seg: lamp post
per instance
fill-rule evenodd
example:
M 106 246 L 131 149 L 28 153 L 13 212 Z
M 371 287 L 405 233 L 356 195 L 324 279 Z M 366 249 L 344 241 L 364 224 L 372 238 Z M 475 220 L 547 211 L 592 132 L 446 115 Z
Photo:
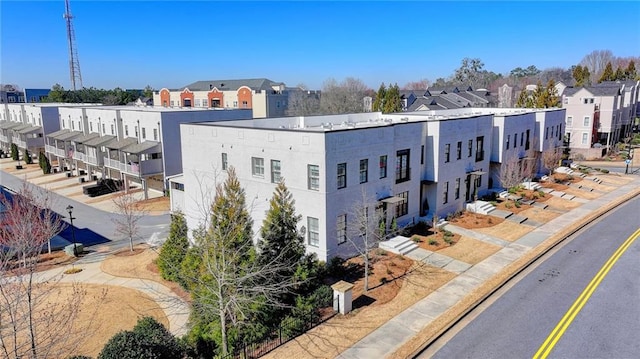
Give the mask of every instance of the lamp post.
M 75 219 L 72 215 L 72 214 L 74 207 L 70 205 L 69 204 L 66 208 L 66 209 L 69 214 L 70 223 L 71 227 L 72 235 L 73 247 L 73 251 L 74 257 L 77 257 L 77 251 L 75 234 L 75 230 L 73 224 L 73 219 Z

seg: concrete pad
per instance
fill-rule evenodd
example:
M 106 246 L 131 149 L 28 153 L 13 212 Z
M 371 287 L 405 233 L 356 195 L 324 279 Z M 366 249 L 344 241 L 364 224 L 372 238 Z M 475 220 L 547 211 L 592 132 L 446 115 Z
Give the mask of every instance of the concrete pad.
M 526 234 L 522 237 L 514 242 L 520 245 L 531 248 L 535 247 L 547 239 L 551 234 L 546 232 L 541 231 L 537 232 L 533 231 Z
M 465 275 L 474 277 L 480 280 L 487 280 L 493 276 L 500 271 L 504 267 L 500 266 L 496 266 L 489 263 L 485 260 L 485 261 L 473 266 L 465 272 Z
M 415 261 L 424 261 L 427 257 L 431 256 L 434 252 L 421 248 L 417 248 L 406 254 L 404 255 Z
M 475 277 L 461 274 L 444 285 L 437 291 L 440 291 L 461 298 L 465 296 L 478 286 L 482 281 Z
M 340 358 L 380 358 L 384 357 L 388 354 L 392 353 L 407 340 L 416 334 L 405 325 L 407 324 L 390 321 L 368 335 L 351 347 L 346 350 L 337 357 Z
M 513 261 L 519 258 L 531 249 L 529 247 L 518 244 L 513 243 L 508 246 L 503 248 L 493 255 L 498 255 L 503 256 L 511 261 Z
M 433 253 L 433 254 L 429 256 L 423 260 L 424 263 L 432 265 L 436 267 L 442 268 L 448 264 L 452 261 L 453 261 L 453 258 L 440 254 L 437 253 Z
M 544 223 L 538 222 L 536 221 L 529 218 L 528 218 L 521 224 L 534 227 L 539 227 Z
M 489 214 L 492 216 L 493 216 L 504 219 L 509 217 L 513 215 L 513 213 L 508 211 L 500 210 L 496 209 Z
M 511 263 L 511 260 L 503 255 L 501 255 L 497 252 L 490 256 L 482 262 L 480 263 L 483 264 L 489 265 L 496 268 L 498 269 L 496 270 L 500 270 L 503 268 L 507 265 Z M 468 273 L 469 271 L 465 272 Z
M 423 316 L 429 318 L 436 318 L 441 315 L 450 308 L 450 306 L 456 303 L 455 301 L 451 303 L 444 304 L 435 300 L 431 297 L 437 292 L 435 292 L 430 295 L 424 299 L 416 303 L 412 306 L 410 308 L 413 312 L 418 313 Z
M 416 333 L 420 332 L 423 328 L 433 321 L 437 317 L 430 316 L 425 314 L 410 307 L 395 317 L 390 320 L 390 322 L 395 322 L 400 325 L 405 326 L 412 331 Z
M 468 263 L 466 263 L 455 259 L 443 267 L 442 268 L 450 272 L 460 274 L 468 270 L 472 265 Z

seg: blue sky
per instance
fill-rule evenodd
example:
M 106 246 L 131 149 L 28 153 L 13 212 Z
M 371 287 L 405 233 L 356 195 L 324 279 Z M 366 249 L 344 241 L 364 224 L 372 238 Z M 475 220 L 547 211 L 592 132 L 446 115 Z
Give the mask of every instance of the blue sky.
M 343 79 L 348 76 L 359 78 L 374 89 L 382 82 L 403 84 L 425 78 L 430 80 L 451 75 L 464 57 L 479 58 L 485 63 L 485 69 L 506 74 L 513 68 L 534 65 L 541 69 L 555 66 L 568 67 L 579 62 L 583 56 L 594 50 L 609 49 L 617 56 L 640 56 L 640 2 L 552 1 L 524 2 L 520 1 L 462 2 L 411 1 L 407 2 L 363 1 L 339 2 L 275 1 L 103 1 L 71 0 L 80 63 L 84 86 L 103 88 L 179 87 L 198 80 L 266 77 L 292 86 L 301 83 L 318 89 L 327 78 Z M 55 82 L 70 88 L 65 22 L 63 18 L 64 1 L 0 1 L 0 82 L 17 84 L 22 87 L 50 88 Z

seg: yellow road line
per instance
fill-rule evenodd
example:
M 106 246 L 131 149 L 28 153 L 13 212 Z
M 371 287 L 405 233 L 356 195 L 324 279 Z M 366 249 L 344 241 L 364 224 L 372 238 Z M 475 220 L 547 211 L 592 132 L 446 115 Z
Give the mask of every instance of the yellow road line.
M 628 248 L 640 235 L 640 227 L 624 242 L 608 260 L 605 264 L 591 281 L 560 321 L 532 358 L 536 359 L 543 359 L 547 357 L 572 322 L 601 282 L 620 257 Z

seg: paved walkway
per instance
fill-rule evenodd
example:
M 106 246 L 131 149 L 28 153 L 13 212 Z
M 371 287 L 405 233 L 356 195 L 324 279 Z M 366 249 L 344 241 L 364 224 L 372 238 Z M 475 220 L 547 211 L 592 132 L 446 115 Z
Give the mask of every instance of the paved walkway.
M 34 279 L 39 282 L 79 283 L 112 286 L 118 286 L 133 289 L 143 293 L 147 295 L 158 304 L 168 318 L 170 332 L 177 336 L 181 336 L 187 333 L 187 323 L 190 311 L 189 305 L 169 289 L 165 286 L 157 282 L 143 279 L 119 277 L 103 272 L 100 268 L 103 257 L 98 255 L 97 260 L 92 260 L 95 258 L 91 255 L 81 259 L 73 265 L 74 267 L 82 269 L 82 271 L 74 274 L 64 274 L 63 272 L 70 267 L 67 266 L 36 273 Z
M 377 358 L 383 358 L 393 353 L 441 315 L 473 291 L 477 289 L 511 263 L 561 230 L 577 225 L 588 216 L 600 211 L 613 201 L 631 193 L 640 193 L 640 179 L 635 177 L 633 181 L 559 216 L 552 220 L 536 228 L 512 243 L 503 241 L 493 237 L 456 227 L 450 227 L 449 230 L 494 244 L 502 246 L 503 248 L 479 263 L 461 271 L 459 275 L 429 295 L 387 322 L 336 357 L 346 359 Z M 420 253 L 428 258 L 436 254 Z

